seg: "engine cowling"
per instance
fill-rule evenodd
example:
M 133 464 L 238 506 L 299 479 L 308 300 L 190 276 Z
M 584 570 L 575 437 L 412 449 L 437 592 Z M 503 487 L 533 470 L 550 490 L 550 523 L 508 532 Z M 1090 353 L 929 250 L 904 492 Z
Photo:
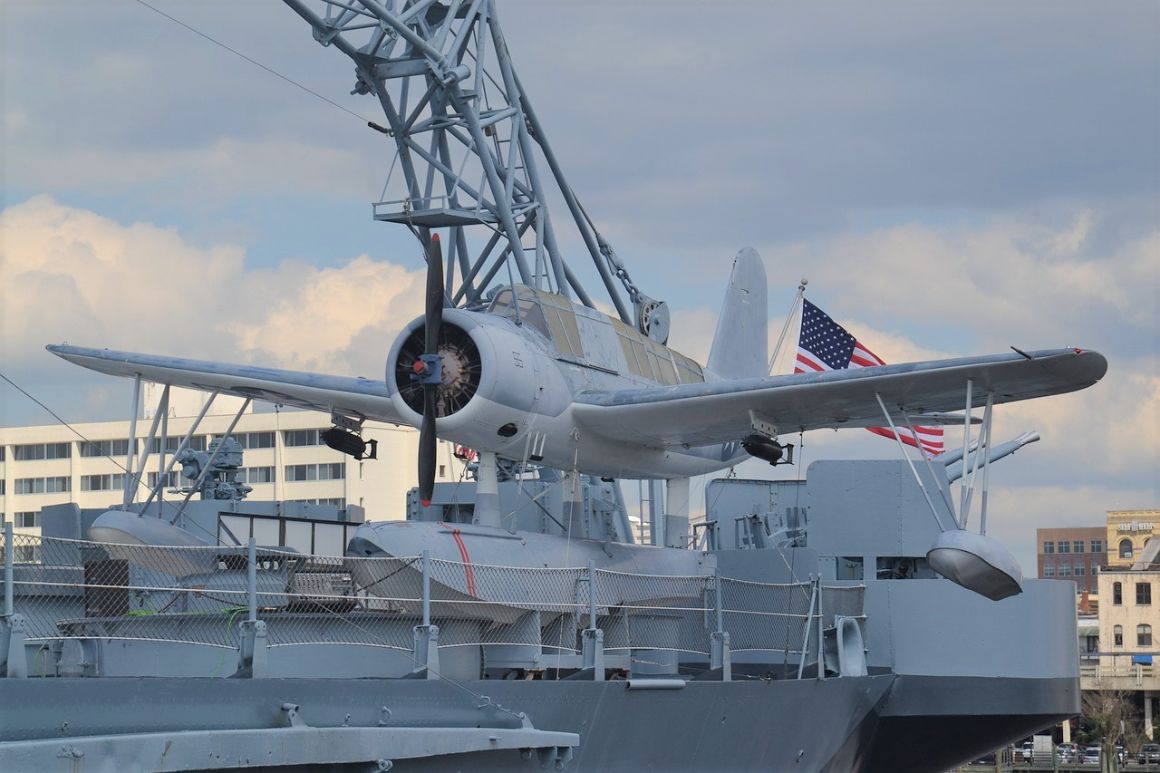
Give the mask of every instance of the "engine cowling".
M 437 349 L 442 358 L 441 381 L 436 393 L 437 435 L 484 451 L 524 446 L 524 433 L 538 414 L 557 415 L 567 407 L 571 394 L 556 363 L 534 339 L 535 332 L 522 330 L 506 318 L 458 309 L 445 309 Z M 393 403 L 400 416 L 416 427 L 421 420 L 423 394 L 421 386 L 411 379 L 412 367 L 423 350 L 424 320 L 418 317 L 403 329 L 388 354 L 385 378 Z

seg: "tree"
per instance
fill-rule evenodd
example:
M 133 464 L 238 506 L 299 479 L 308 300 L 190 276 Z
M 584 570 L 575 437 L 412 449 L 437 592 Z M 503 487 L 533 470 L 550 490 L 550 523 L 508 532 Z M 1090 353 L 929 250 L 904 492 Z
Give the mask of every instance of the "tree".
M 1101 689 L 1082 692 L 1082 715 L 1098 738 L 1101 746 L 1101 773 L 1116 773 L 1119 769 L 1119 761 L 1116 755 L 1116 742 L 1121 740 L 1134 741 L 1141 735 L 1131 691 L 1118 689 Z

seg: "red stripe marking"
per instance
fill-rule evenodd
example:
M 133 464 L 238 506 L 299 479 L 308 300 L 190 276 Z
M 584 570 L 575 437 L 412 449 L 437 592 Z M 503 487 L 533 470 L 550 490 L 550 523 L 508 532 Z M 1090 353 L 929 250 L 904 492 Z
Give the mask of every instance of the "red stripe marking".
M 855 352 L 861 352 L 869 358 L 873 360 L 879 366 L 887 364 L 880 357 L 867 348 L 862 343 L 855 341 Z
M 464 564 L 466 583 L 468 594 L 475 597 L 476 593 L 473 570 L 471 564 L 470 557 L 465 544 L 462 539 L 460 530 L 456 528 L 452 528 L 451 533 L 456 543 Z
M 941 441 L 926 440 L 924 439 L 916 442 L 907 429 L 901 429 L 898 435 L 899 439 L 905 444 L 928 451 L 934 455 L 940 454 L 943 450 L 943 443 Z M 883 437 L 892 439 L 896 436 L 887 428 L 881 427 L 871 427 L 866 430 Z
M 821 365 L 800 352 L 796 355 L 796 359 L 798 366 L 795 366 L 795 373 L 800 372 L 807 372 L 799 366 L 803 365 L 814 371 L 822 371 L 826 369 Z

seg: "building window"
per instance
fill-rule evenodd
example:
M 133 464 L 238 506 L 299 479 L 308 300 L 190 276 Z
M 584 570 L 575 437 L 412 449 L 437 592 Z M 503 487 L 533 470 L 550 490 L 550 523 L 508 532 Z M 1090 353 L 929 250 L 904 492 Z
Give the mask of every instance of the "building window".
M 237 440 L 243 449 L 250 449 L 275 448 L 275 434 L 272 430 L 263 432 L 257 432 L 241 433 L 231 436 Z
M 1063 554 L 1070 553 L 1070 549 L 1071 545 L 1069 541 L 1065 540 L 1060 540 L 1057 544 L 1058 553 Z
M 70 491 L 70 479 L 67 475 L 37 478 L 24 478 L 16 479 L 16 494 L 62 493 Z
M 1116 625 L 1114 628 L 1114 646 L 1121 647 L 1123 646 L 1123 627 L 1120 625 Z
M 289 447 L 302 446 L 313 446 L 322 445 L 320 438 L 320 430 L 316 429 L 310 429 L 306 430 L 288 430 L 283 432 L 284 438 L 284 444 Z
M 309 505 L 314 505 L 321 506 L 342 508 L 346 506 L 346 500 L 340 497 L 338 498 L 309 498 L 290 500 L 291 501 Z
M 114 439 L 112 440 L 86 441 L 79 444 L 79 456 L 84 457 L 122 457 L 127 456 L 129 446 L 128 439 Z
M 238 479 L 248 484 L 257 484 L 270 483 L 274 482 L 275 476 L 275 469 L 272 465 L 271 466 L 257 467 L 241 468 L 239 471 Z
M 1075 564 L 1073 571 L 1074 576 L 1083 576 L 1086 574 L 1085 570 L 1085 566 L 1082 564 Z
M 1151 587 L 1150 582 L 1136 582 L 1136 603 L 1139 605 L 1150 605 L 1151 601 Z
M 1073 552 L 1081 554 L 1084 553 L 1085 543 L 1083 540 L 1075 540 L 1073 543 Z
M 1058 576 L 1063 577 L 1067 577 L 1071 576 L 1071 564 L 1063 564 L 1058 567 Z
M 198 451 L 205 451 L 207 448 L 207 435 L 196 435 L 190 438 L 189 448 Z M 168 454 L 175 452 L 180 445 L 182 438 L 174 437 L 171 436 L 166 438 L 165 449 Z M 155 437 L 152 441 L 149 447 L 149 453 L 154 454 L 160 453 L 161 445 L 161 438 Z
M 1055 577 L 1055 564 L 1045 564 L 1044 569 L 1044 577 Z
M 172 470 L 166 474 L 164 488 L 180 488 L 183 484 L 180 470 Z M 156 488 L 159 477 L 159 472 L 149 472 L 147 480 L 150 489 Z
M 57 459 L 66 459 L 71 457 L 71 445 L 67 442 L 62 443 L 51 443 L 23 444 L 13 446 L 14 460 L 19 461 Z
M 39 546 L 35 545 L 16 545 L 13 554 L 13 559 L 15 563 L 39 563 Z
M 5 490 L 6 482 L 2 479 L 0 479 L 0 496 L 2 496 L 6 494 Z
M 98 491 L 121 490 L 125 487 L 125 473 L 119 473 L 117 474 L 105 474 L 81 475 L 80 488 L 81 491 Z
M 1133 546 L 1131 540 L 1126 537 L 1119 542 L 1118 554 L 1119 552 L 1119 558 L 1124 559 L 1131 559 L 1133 556 Z
M 1117 581 L 1113 583 L 1113 605 L 1122 605 L 1122 583 Z
M 39 511 L 22 511 L 14 513 L 14 523 L 15 527 L 28 529 L 40 527 Z
M 1150 625 L 1145 624 L 1137 625 L 1137 646 L 1152 646 L 1152 629 Z
M 1099 554 L 1103 552 L 1103 540 L 1092 540 L 1090 546 L 1090 552 Z
M 292 482 L 323 480 L 340 480 L 345 478 L 345 462 L 333 463 L 289 465 L 285 466 L 285 481 Z
M 1055 550 L 1055 545 L 1053 541 L 1045 541 L 1043 544 L 1043 554 L 1054 554 Z
M 0 462 L 4 462 L 5 460 L 5 450 L 4 446 L 0 446 Z

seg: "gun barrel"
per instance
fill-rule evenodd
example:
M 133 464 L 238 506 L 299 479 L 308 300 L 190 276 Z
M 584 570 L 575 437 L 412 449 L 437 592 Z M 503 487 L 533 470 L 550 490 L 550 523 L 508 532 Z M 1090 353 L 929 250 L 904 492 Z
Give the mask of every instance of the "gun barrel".
M 932 461 L 937 461 L 949 467 L 951 465 L 961 460 L 963 453 L 962 447 L 946 451 L 938 456 Z M 971 443 L 967 452 L 973 452 L 979 447 L 980 438 L 976 438 Z
M 1026 445 L 1041 439 L 1039 433 L 1035 431 L 1030 431 L 1021 434 L 1014 439 L 990 448 L 986 450 L 988 463 L 992 463 L 1013 453 Z M 971 469 L 964 465 L 961 459 L 954 459 L 947 463 L 946 468 L 948 482 L 955 482 L 963 476 L 965 470 Z M 974 453 L 967 459 L 969 465 L 974 459 Z

